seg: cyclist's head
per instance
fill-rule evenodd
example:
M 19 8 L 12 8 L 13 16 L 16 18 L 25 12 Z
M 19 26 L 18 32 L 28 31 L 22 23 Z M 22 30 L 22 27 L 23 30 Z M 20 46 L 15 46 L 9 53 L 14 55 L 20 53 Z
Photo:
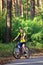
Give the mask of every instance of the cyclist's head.
M 21 27 L 20 29 L 20 33 L 23 33 L 23 29 Z

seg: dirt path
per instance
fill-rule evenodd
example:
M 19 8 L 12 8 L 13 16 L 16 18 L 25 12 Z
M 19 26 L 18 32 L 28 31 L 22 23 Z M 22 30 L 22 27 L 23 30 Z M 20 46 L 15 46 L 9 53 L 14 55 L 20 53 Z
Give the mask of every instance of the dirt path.
M 0 57 L 0 63 L 1 65 L 11 62 L 12 60 L 16 60 L 15 59 L 14 57 L 4 57 L 6 58 Z
M 35 49 L 31 50 L 30 57 L 31 58 L 35 58 L 41 56 L 43 56 L 43 50 L 38 50 L 36 49 L 34 50 Z M 3 65 L 4 64 L 12 61 L 16 59 L 12 56 L 8 57 L 10 56 L 4 56 L 6 57 L 1 56 L 3 57 L 0 56 L 0 64 Z M 24 59 L 24 57 L 21 57 L 21 59 Z
M 6 63 L 8 63 L 14 60 L 17 60 L 12 56 L 10 57 L 0 57 L 0 64 L 2 65 Z M 43 53 L 37 53 L 39 54 L 36 53 L 31 55 L 30 54 L 30 58 L 36 58 L 40 56 L 43 56 Z M 25 57 L 21 57 L 21 59 L 25 59 Z

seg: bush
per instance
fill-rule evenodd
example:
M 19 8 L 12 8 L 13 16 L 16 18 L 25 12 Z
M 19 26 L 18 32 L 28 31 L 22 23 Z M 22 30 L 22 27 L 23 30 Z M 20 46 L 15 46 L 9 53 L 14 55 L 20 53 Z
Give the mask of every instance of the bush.
M 38 49 L 43 49 L 43 44 L 42 44 L 38 42 L 34 41 L 33 42 L 27 43 L 27 45 L 29 48 Z
M 15 20 L 13 16 L 12 19 L 12 39 L 18 34 L 20 26 L 21 27 L 22 27 L 26 33 L 27 34 L 27 38 L 29 38 L 29 41 L 35 41 L 33 40 L 40 42 L 42 41 L 43 42 L 42 38 L 43 40 L 43 33 L 42 20 L 40 16 L 38 19 L 38 16 L 33 19 L 35 20 L 31 20 L 29 17 L 29 20 L 25 20 L 20 18 L 15 18 Z
M 38 42 L 43 43 L 43 24 L 42 26 L 43 21 L 41 17 L 42 16 L 38 16 L 33 19 L 33 21 L 30 17 L 28 20 L 24 20 L 24 18 L 16 17 L 15 19 L 13 15 L 12 17 L 12 22 L 11 35 L 11 39 L 12 39 L 18 34 L 20 26 L 21 27 L 22 27 L 26 33 L 27 34 L 27 38 L 29 38 L 29 40 L 27 41 L 33 42 L 34 41 Z M 4 11 L 1 16 L 1 13 L 0 16 L 0 40 L 4 40 L 5 42 L 6 32 L 6 11 Z
M 5 41 L 6 31 L 6 11 L 4 9 L 2 14 L 0 11 L 1 15 L 0 13 L 0 40 Z
M 32 34 L 31 38 L 33 39 L 31 40 L 37 41 L 43 43 L 43 39 L 42 41 L 43 37 L 43 31 L 42 33 L 43 30 L 35 34 Z

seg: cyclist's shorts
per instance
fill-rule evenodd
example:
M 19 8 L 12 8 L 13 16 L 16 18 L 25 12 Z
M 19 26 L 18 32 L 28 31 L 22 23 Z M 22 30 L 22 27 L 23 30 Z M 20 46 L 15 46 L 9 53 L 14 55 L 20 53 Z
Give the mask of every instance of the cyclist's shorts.
M 19 41 L 18 44 L 19 48 L 22 48 L 22 45 L 25 44 L 26 46 L 26 42 L 20 43 Z

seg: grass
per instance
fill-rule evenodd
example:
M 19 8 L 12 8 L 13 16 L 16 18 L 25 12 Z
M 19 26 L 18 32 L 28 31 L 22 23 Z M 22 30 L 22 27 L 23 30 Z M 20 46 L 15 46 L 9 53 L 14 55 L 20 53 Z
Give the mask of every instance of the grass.
M 4 43 L 0 43 L 0 56 L 4 56 L 3 57 L 7 56 L 11 56 L 12 54 L 13 48 L 15 44 L 11 42 L 11 43 L 8 44 Z M 29 48 L 38 49 L 43 49 L 43 44 L 36 42 L 38 43 L 28 42 L 27 45 Z
M 2 56 L 8 56 L 12 55 L 12 51 L 14 46 L 14 44 L 10 43 L 9 44 L 1 43 L 0 44 L 0 56 L 2 53 Z
M 31 42 L 29 43 L 28 41 L 27 45 L 29 48 L 38 49 L 43 49 L 43 44 L 38 42 L 33 41 L 35 42 Z

